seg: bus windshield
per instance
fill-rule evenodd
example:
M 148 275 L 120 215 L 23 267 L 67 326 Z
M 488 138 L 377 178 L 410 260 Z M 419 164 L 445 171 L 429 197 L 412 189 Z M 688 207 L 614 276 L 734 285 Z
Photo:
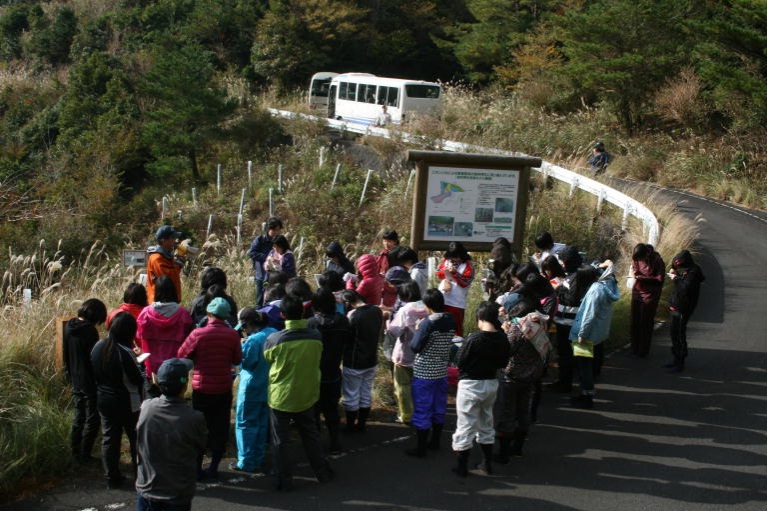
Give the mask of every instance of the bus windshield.
M 412 98 L 438 98 L 440 94 L 440 87 L 433 85 L 407 84 L 405 86 L 406 96 Z
M 316 79 L 312 81 L 311 95 L 316 96 L 327 96 L 332 78 L 327 78 L 325 79 Z

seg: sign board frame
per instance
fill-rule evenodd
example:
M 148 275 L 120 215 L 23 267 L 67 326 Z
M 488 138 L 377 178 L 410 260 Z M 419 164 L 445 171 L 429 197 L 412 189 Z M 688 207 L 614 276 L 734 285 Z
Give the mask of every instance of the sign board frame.
M 450 242 L 460 241 L 468 251 L 489 252 L 496 238 L 503 235 L 510 241 L 513 253 L 520 257 L 525 224 L 531 168 L 541 166 L 542 159 L 530 157 L 511 157 L 479 154 L 408 150 L 406 161 L 416 162 L 416 178 L 414 190 L 411 232 L 411 246 L 416 250 L 446 250 Z

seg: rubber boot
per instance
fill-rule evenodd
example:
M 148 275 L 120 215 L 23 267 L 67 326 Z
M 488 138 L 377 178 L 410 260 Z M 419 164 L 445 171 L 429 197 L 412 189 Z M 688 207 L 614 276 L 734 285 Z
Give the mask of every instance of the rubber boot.
M 492 442 L 491 444 L 480 444 L 482 451 L 483 455 L 483 459 L 481 464 L 477 467 L 487 475 L 493 475 L 492 469 L 493 451 L 493 446 Z
M 499 453 L 493 456 L 493 461 L 500 464 L 505 465 L 509 463 L 509 457 L 510 447 L 512 439 L 507 437 L 499 438 L 499 447 L 500 445 Z
M 366 432 L 366 425 L 367 419 L 371 410 L 370 406 L 366 408 L 361 407 L 359 410 L 359 413 L 357 421 L 356 430 L 359 432 Z
M 218 467 L 220 463 L 223 456 L 223 452 L 218 450 L 212 452 L 211 457 L 211 461 L 208 467 L 205 471 L 206 476 L 213 479 L 218 478 Z
M 346 411 L 346 421 L 345 432 L 354 432 L 355 428 L 355 422 L 358 416 L 358 411 Z
M 523 457 L 522 447 L 527 437 L 527 432 L 516 429 L 513 433 L 512 441 L 510 449 L 510 455 L 516 457 Z
M 431 437 L 429 440 L 427 447 L 430 450 L 440 450 L 440 441 L 441 435 L 443 428 L 443 424 L 433 423 L 431 431 Z
M 429 434 L 429 429 L 417 429 L 416 434 L 417 442 L 417 446 L 413 449 L 409 449 L 405 450 L 405 453 L 410 456 L 422 458 L 426 456 L 427 452 L 427 442 Z
M 451 469 L 452 471 L 461 477 L 466 477 L 468 474 L 468 460 L 471 450 L 466 450 L 462 451 L 457 451 L 457 466 Z
M 339 454 L 343 451 L 339 440 L 339 425 L 327 425 L 330 441 L 329 449 L 329 453 L 333 455 Z

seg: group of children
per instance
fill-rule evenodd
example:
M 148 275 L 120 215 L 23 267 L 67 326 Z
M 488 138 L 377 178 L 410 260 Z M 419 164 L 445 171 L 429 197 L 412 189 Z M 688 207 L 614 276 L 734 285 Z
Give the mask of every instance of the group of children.
M 202 468 L 202 452 L 197 455 L 197 478 L 216 478 L 228 435 L 232 402 L 232 367 L 240 366 L 234 414 L 238 457 L 230 469 L 255 473 L 264 468 L 270 428 L 274 439 L 284 437 L 271 453 L 279 490 L 292 488 L 287 451 L 288 423 L 299 425 L 306 453 L 320 482 L 334 476 L 323 454 L 341 452 L 339 401 L 345 413 L 344 430 L 364 433 L 370 413 L 380 345 L 391 366 L 398 421 L 416 428 L 416 445 L 405 452 L 416 458 L 440 447 L 446 412 L 451 354 L 457 383 L 457 425 L 451 441 L 457 456 L 456 474 L 468 475 L 468 458 L 475 440 L 482 450 L 481 472 L 492 473 L 492 461 L 506 465 L 512 456 L 520 456 L 538 405 L 551 351 L 557 353 L 559 374 L 551 389 L 570 393 L 577 372 L 581 391 L 570 400 L 575 407 L 593 407 L 594 377 L 600 373 L 603 341 L 608 337 L 612 305 L 620 296 L 611 260 L 586 266 L 576 248 L 554 243 L 547 232 L 536 238 L 539 251 L 527 263 L 515 263 L 508 240 L 500 238 L 494 244 L 483 288 L 489 298 L 478 305 L 475 314 L 476 329 L 463 339 L 464 312 L 475 271 L 472 258 L 460 242 L 451 242 L 436 272 L 438 287 L 428 288 L 427 267 L 410 248 L 402 246 L 396 231 L 383 233 L 381 253 L 361 255 L 353 265 L 337 241 L 328 245 L 325 272 L 316 276 L 316 289 L 299 276 L 279 218 L 271 217 L 250 248 L 256 287 L 256 303 L 239 311 L 226 290 L 226 276 L 220 268 L 207 267 L 201 275 L 201 289 L 188 310 L 181 306 L 173 283 L 162 275 L 153 280 L 155 298 L 149 305 L 141 284 L 129 285 L 123 304 L 110 314 L 109 334 L 101 342 L 95 327 L 107 319 L 106 306 L 96 299 L 88 299 L 65 329 L 65 364 L 74 388 L 76 412 L 72 430 L 72 452 L 82 460 L 89 458 L 99 414 L 104 431 L 103 458 L 109 486 L 119 486 L 123 478 L 116 463 L 121 433 L 126 432 L 136 462 L 136 427 L 142 396 L 159 395 L 161 390 L 152 385 L 152 376 L 165 361 L 176 357 L 194 360 L 192 407 L 204 415 L 211 463 Z M 696 301 L 682 291 L 675 296 L 673 327 L 680 341 L 672 348 L 677 362 L 685 353 L 685 326 Z M 681 284 L 694 262 L 686 251 L 676 258 L 675 277 Z M 328 432 L 327 450 L 319 447 L 321 419 Z M 141 365 L 135 355 L 148 354 Z

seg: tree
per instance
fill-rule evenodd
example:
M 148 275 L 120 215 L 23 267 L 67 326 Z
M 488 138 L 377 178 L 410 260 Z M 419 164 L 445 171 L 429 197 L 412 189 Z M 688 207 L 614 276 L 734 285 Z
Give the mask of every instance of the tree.
M 676 75 L 685 63 L 685 56 L 690 47 L 691 37 L 684 29 L 684 21 L 692 13 L 695 2 L 688 0 L 609 0 L 586 3 L 584 9 L 571 9 L 551 18 L 561 42 L 564 65 L 556 71 L 569 79 L 575 92 L 589 100 L 605 101 L 612 105 L 625 129 L 630 132 L 638 128 L 642 123 L 647 102 L 668 77 Z
M 257 30 L 251 53 L 251 62 L 255 72 L 267 80 L 281 85 L 306 84 L 314 72 L 325 69 L 333 62 L 345 62 L 344 56 L 353 55 L 358 50 L 361 34 L 366 31 L 360 24 L 367 12 L 348 2 L 337 0 L 271 0 L 269 9 L 257 26 Z
M 40 59 L 52 65 L 65 64 L 69 59 L 70 48 L 77 30 L 77 20 L 74 10 L 68 7 L 61 7 L 55 14 L 52 22 L 42 13 L 34 17 L 34 22 L 30 24 L 32 33 L 28 45 L 28 51 Z
M 221 123 L 228 119 L 236 107 L 236 102 L 227 98 L 226 91 L 215 85 L 211 53 L 205 50 L 200 44 L 163 35 L 152 51 L 154 62 L 152 67 L 143 78 L 141 85 L 144 107 L 143 141 L 151 148 L 154 157 L 171 157 L 184 156 L 188 158 L 193 179 L 200 182 L 197 158 L 201 149 L 218 136 Z
M 525 34 L 535 26 L 547 2 L 542 0 L 523 1 L 497 0 L 468 0 L 466 6 L 474 21 L 469 22 L 460 22 L 446 31 L 454 40 L 453 46 L 456 57 L 470 80 L 476 82 L 488 82 L 496 77 L 496 68 L 508 64 L 512 56 L 512 50 L 523 42 Z

